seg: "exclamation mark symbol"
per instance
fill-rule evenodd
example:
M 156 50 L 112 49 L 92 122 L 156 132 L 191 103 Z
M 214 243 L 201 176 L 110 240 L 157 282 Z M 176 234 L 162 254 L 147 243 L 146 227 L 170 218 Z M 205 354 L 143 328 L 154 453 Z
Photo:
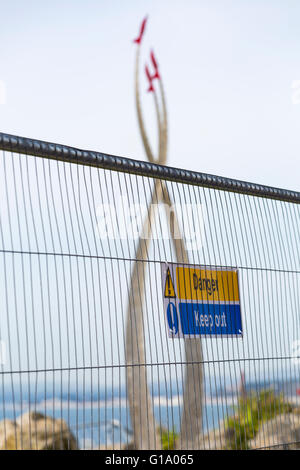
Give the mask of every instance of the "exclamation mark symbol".
M 170 272 L 169 268 L 168 268 L 166 276 L 165 291 L 165 297 L 168 298 L 175 298 L 176 296 L 174 287 Z

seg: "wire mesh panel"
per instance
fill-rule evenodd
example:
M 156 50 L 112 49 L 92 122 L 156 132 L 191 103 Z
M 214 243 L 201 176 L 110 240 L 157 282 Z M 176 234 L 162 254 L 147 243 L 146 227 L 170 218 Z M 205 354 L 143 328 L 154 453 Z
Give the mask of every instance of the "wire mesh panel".
M 64 448 L 68 449 L 184 448 L 197 449 L 296 448 L 300 445 L 299 310 L 300 265 L 299 248 L 299 194 L 207 177 L 199 182 L 196 174 L 132 163 L 104 156 L 100 164 L 94 153 L 82 152 L 80 159 L 73 149 L 63 151 L 59 146 L 20 140 L 2 134 L 0 140 L 0 290 L 1 311 L 0 322 L 1 356 L 0 415 L 0 448 Z M 235 270 L 238 274 L 239 298 L 243 330 L 241 335 L 211 335 L 209 330 L 187 337 L 170 337 L 164 305 L 164 289 L 161 272 L 164 264 L 205 269 Z

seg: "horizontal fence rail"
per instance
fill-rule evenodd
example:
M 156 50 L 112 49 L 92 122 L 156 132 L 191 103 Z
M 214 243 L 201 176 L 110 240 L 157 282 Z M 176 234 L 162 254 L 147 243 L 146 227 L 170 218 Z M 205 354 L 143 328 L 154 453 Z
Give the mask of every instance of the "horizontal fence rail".
M 153 163 L 135 160 L 117 156 L 110 155 L 98 152 L 86 151 L 64 145 L 51 143 L 37 140 L 0 133 L 0 148 L 3 150 L 36 156 L 71 163 L 86 165 L 144 176 L 182 183 L 216 189 L 264 197 L 297 203 L 300 203 L 300 193 L 293 191 L 266 186 L 208 174 L 169 167 L 160 165 Z
M 300 428 L 299 326 L 300 314 L 300 193 L 112 156 L 0 133 L 0 449 L 142 449 L 219 449 L 298 448 Z

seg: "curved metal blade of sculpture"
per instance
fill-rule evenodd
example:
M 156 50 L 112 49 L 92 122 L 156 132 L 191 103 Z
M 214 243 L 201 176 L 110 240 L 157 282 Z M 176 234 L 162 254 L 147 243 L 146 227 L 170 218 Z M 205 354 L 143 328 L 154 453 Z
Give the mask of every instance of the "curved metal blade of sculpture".
M 134 447 L 138 449 L 161 449 L 159 432 L 154 418 L 152 402 L 147 383 L 147 376 L 145 350 L 145 338 L 143 312 L 143 303 L 145 290 L 146 264 L 148 250 L 155 213 L 155 206 L 162 201 L 166 210 L 173 205 L 165 181 L 155 180 L 147 215 L 143 223 L 142 233 L 146 233 L 148 237 L 139 239 L 136 250 L 136 259 L 132 270 L 127 312 L 126 333 L 126 371 L 127 391 L 134 441 Z M 188 449 L 201 448 L 202 424 L 203 367 L 202 347 L 199 338 L 195 339 L 185 338 L 185 351 L 186 363 L 183 402 L 183 408 L 181 412 L 181 423 L 180 436 L 176 444 L 177 448 Z M 153 163 L 165 164 L 167 159 L 167 115 L 165 97 L 162 80 L 160 76 L 158 80 L 162 111 L 160 109 L 157 93 L 154 88 L 153 94 L 157 118 L 159 138 L 158 158 L 155 160 L 146 132 L 141 107 L 139 87 L 139 70 L 141 41 L 137 42 L 135 78 L 135 93 L 137 114 L 140 132 L 148 160 Z M 178 263 L 188 263 L 188 255 L 183 238 L 174 237 L 174 233 L 179 233 L 179 225 L 176 213 L 172 209 L 170 219 L 170 231 Z

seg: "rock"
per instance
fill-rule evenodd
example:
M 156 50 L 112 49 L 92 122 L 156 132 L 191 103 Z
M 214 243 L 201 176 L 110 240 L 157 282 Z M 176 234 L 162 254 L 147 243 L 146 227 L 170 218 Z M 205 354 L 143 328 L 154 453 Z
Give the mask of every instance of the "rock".
M 19 450 L 23 449 L 44 450 L 75 450 L 78 448 L 77 441 L 69 429 L 65 421 L 61 419 L 55 419 L 36 412 L 30 412 L 18 417 L 17 421 L 4 420 L 0 422 L 0 450 Z
M 225 429 L 225 425 L 224 422 L 220 422 L 219 428 L 214 430 L 210 431 L 204 435 L 203 442 L 200 443 L 200 448 L 204 450 L 222 450 L 227 448 L 228 438 L 228 430 Z
M 19 416 L 16 420 L 16 424 L 23 427 L 26 426 L 31 426 L 31 422 L 33 421 L 36 422 L 42 419 L 45 419 L 45 416 L 41 413 L 33 411 L 25 413 L 24 414 Z
M 1 421 L 0 422 L 0 450 L 5 449 L 5 442 L 7 437 L 15 434 L 16 432 L 17 424 L 13 421 L 6 419 Z
M 136 450 L 135 446 L 134 448 L 134 443 L 133 441 L 128 443 L 125 443 L 109 444 L 108 445 L 102 444 L 99 446 L 95 446 L 94 445 L 93 450 L 116 450 Z
M 249 443 L 249 447 L 252 449 L 266 448 L 268 450 L 272 449 L 276 450 L 283 449 L 300 449 L 300 417 L 297 413 L 280 414 L 272 419 L 261 424 L 261 425 L 255 437 Z

